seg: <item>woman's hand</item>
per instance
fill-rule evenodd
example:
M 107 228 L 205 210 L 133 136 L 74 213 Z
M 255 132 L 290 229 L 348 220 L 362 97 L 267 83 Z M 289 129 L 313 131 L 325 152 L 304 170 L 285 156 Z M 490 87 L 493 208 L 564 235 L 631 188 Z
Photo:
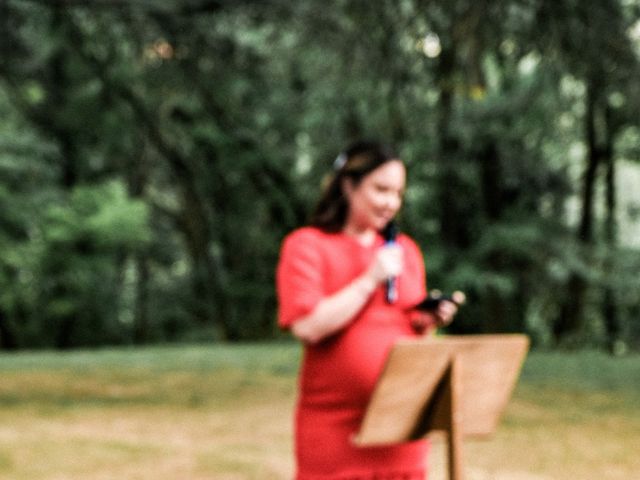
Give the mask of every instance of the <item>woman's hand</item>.
M 450 324 L 458 310 L 458 305 L 452 301 L 444 300 L 439 303 L 438 308 L 434 311 L 429 311 L 413 310 L 410 314 L 410 321 L 413 328 L 420 334 L 428 333 L 436 328 L 446 326 Z
M 454 317 L 458 310 L 458 305 L 452 301 L 445 300 L 441 301 L 435 314 L 437 318 L 437 322 L 438 326 L 447 326 L 452 322 Z
M 367 270 L 367 275 L 377 284 L 382 282 L 392 277 L 396 277 L 402 272 L 404 263 L 403 256 L 403 248 L 399 245 L 396 244 L 392 245 L 387 245 L 379 248 L 375 255 L 374 259 Z

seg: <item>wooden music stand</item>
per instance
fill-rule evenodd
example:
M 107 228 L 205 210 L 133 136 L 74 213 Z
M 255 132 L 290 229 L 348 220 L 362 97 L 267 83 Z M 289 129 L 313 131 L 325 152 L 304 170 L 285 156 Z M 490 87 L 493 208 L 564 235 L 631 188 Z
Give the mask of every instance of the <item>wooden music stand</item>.
M 357 446 L 386 445 L 418 439 L 435 432 L 447 433 L 449 480 L 460 480 L 464 479 L 463 464 L 463 438 L 467 436 L 485 436 L 493 433 L 513 391 L 529 346 L 529 339 L 524 335 L 477 335 L 451 336 L 400 341 L 392 348 L 372 395 L 359 432 L 352 439 Z

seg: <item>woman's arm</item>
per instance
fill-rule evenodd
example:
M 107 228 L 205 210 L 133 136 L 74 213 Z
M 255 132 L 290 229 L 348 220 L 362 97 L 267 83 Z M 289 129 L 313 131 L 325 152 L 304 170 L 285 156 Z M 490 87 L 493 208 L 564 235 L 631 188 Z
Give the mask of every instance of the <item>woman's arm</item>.
M 364 273 L 342 289 L 330 296 L 323 298 L 309 314 L 294 321 L 291 326 L 291 332 L 300 340 L 307 343 L 314 344 L 336 333 L 346 327 L 369 300 L 377 287 L 380 283 L 390 277 L 399 275 L 403 266 L 403 256 L 401 246 L 395 245 L 380 248 L 370 266 Z
M 321 300 L 312 312 L 306 316 L 293 322 L 291 330 L 294 336 L 306 343 L 314 344 L 331 335 L 341 330 L 352 321 L 355 316 L 367 302 L 375 290 L 378 283 L 366 274 L 358 278 L 341 290 L 332 295 Z

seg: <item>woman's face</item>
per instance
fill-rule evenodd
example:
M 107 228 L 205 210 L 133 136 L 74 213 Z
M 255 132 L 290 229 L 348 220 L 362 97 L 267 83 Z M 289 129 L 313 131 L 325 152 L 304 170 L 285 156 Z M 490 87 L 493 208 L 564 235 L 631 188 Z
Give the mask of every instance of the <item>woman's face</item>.
M 347 178 L 343 186 L 349 205 L 349 209 L 346 222 L 346 227 L 360 231 L 372 229 L 378 231 L 382 230 L 389 221 L 393 219 L 401 207 L 406 181 L 406 170 L 401 160 L 389 160 L 368 174 L 357 185 Z

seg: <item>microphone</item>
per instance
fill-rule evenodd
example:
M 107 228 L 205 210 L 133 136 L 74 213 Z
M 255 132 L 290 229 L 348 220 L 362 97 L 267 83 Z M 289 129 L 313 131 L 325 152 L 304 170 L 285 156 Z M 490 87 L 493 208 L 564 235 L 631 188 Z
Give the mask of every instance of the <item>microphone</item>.
M 396 302 L 398 297 L 397 286 L 397 280 L 395 277 L 391 277 L 386 280 L 385 285 L 385 296 L 387 303 L 392 304 Z M 390 221 L 385 227 L 382 232 L 383 237 L 386 245 L 390 245 L 394 244 L 398 233 L 398 228 L 394 221 Z

